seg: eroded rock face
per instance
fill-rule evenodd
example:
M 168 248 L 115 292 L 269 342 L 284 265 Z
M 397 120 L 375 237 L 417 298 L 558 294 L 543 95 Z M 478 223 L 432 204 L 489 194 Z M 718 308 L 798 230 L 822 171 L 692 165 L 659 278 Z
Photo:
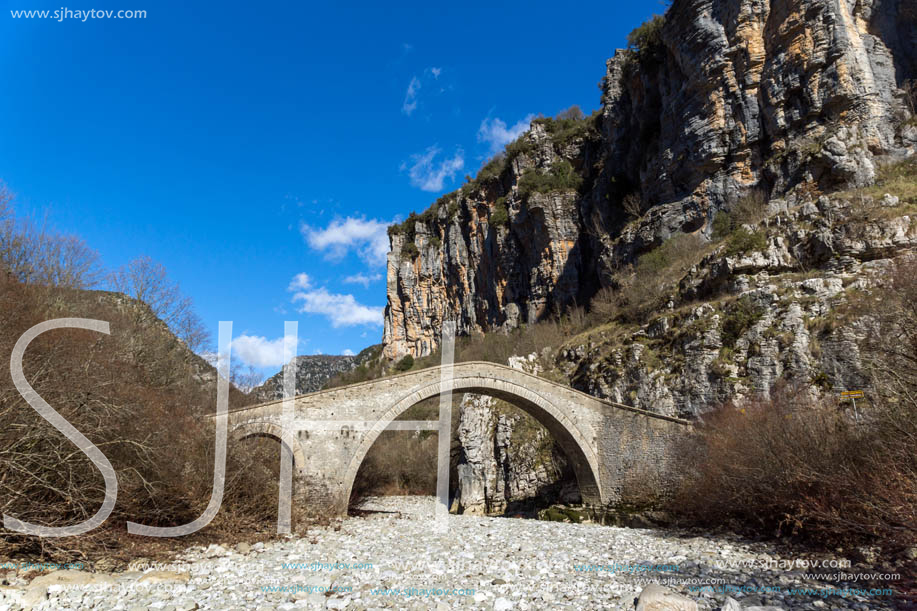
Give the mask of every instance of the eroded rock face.
M 470 515 L 499 514 L 505 512 L 514 501 L 521 501 L 547 494 L 553 499 L 561 496 L 572 502 L 579 502 L 572 470 L 547 430 L 526 414 L 502 401 L 486 396 L 466 394 L 462 400 L 458 436 L 464 454 L 457 467 L 458 479 L 457 510 Z M 536 367 L 535 358 L 512 357 L 509 365 L 533 373 Z
M 594 395 L 666 415 L 693 418 L 725 402 L 770 392 L 779 380 L 798 386 L 814 398 L 844 388 L 861 388 L 867 382 L 861 370 L 858 345 L 866 331 L 861 317 L 844 306 L 863 297 L 873 278 L 893 263 L 892 257 L 917 249 L 917 226 L 911 213 L 884 212 L 886 196 L 881 201 L 822 197 L 817 201 L 786 207 L 785 202 L 773 208 L 782 211 L 765 219 L 755 230 L 766 237 L 763 249 L 727 255 L 722 247 L 708 255 L 684 277 L 672 302 L 683 304 L 655 313 L 648 322 L 623 334 L 613 330 L 591 333 L 582 341 L 571 342 L 557 355 L 556 364 L 575 387 Z
M 298 395 L 318 391 L 336 374 L 350 371 L 359 365 L 357 356 L 335 355 L 311 355 L 295 357 L 295 387 L 294 394 Z M 271 401 L 283 398 L 283 374 L 282 370 L 251 391 L 261 401 Z
M 598 288 L 610 285 L 613 272 L 677 232 L 709 232 L 714 214 L 755 189 L 774 199 L 803 183 L 824 191 L 844 186 L 863 186 L 874 181 L 878 155 L 914 153 L 917 129 L 910 125 L 899 85 L 915 75 L 915 8 L 902 0 L 677 0 L 669 10 L 660 34 L 661 44 L 646 52 L 620 51 L 607 63 L 600 114 L 586 130 L 550 130 L 538 122 L 515 144 L 498 176 L 475 182 L 448 196 L 404 232 L 392 236 L 389 258 L 384 340 L 385 357 L 423 356 L 435 351 L 443 319 L 456 319 L 459 334 L 514 328 L 576 303 L 585 304 Z M 527 171 L 550 173 L 568 162 L 582 183 L 543 193 L 520 189 Z M 636 197 L 644 212 L 634 223 L 622 203 L 626 196 Z

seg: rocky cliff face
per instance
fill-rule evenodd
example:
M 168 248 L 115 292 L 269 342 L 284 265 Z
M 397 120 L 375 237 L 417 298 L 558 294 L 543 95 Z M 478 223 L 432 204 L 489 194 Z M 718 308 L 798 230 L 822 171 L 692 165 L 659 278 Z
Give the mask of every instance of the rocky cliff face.
M 576 387 L 595 395 L 667 415 L 694 418 L 724 402 L 770 391 L 778 381 L 794 384 L 814 397 L 849 388 L 863 388 L 866 381 L 860 370 L 857 347 L 864 333 L 860 319 L 872 280 L 892 263 L 893 257 L 917 249 L 917 197 L 911 195 L 906 203 L 891 193 L 880 198 L 862 195 L 852 198 L 825 196 L 793 206 L 782 200 L 771 200 L 771 213 L 754 228 L 761 249 L 730 253 L 729 244 L 716 248 L 687 272 L 665 306 L 645 322 L 630 326 L 606 325 L 573 338 L 554 355 L 554 363 Z M 917 163 L 909 169 L 917 187 Z
M 883 159 L 913 153 L 917 132 L 898 86 L 915 76 L 915 10 L 912 3 L 893 0 L 676 0 L 663 19 L 642 28 L 632 49 L 618 51 L 607 64 L 600 112 L 587 119 L 540 120 L 471 182 L 391 232 L 384 339 L 385 357 L 422 356 L 435 351 L 443 319 L 455 319 L 460 333 L 511 329 L 576 303 L 585 304 L 602 287 L 614 286 L 619 269 L 679 233 L 700 233 L 709 238 L 716 214 L 756 191 L 771 200 L 804 190 L 812 194 L 871 184 Z
M 305 394 L 319 390 L 335 375 L 352 370 L 359 365 L 356 356 L 329 355 L 295 356 L 295 395 Z M 283 372 L 282 370 L 253 390 L 251 394 L 262 402 L 266 402 L 283 398 Z
M 540 120 L 470 182 L 391 230 L 383 354 L 390 359 L 435 352 L 442 320 L 455 320 L 460 334 L 507 331 L 582 304 L 608 316 L 558 346 L 546 346 L 536 357 L 541 368 L 591 394 L 667 415 L 694 418 L 724 402 L 770 391 L 780 381 L 816 397 L 864 385 L 856 346 L 864 333 L 860 318 L 872 279 L 898 256 L 917 247 L 917 126 L 901 87 L 917 75 L 917 7 L 911 2 L 888 0 L 676 0 L 665 15 L 632 33 L 630 46 L 607 61 L 600 110 L 590 117 L 563 116 Z M 486 398 L 466 398 L 459 432 L 464 454 L 459 470 L 459 506 L 467 512 L 502 512 L 511 502 L 572 480 L 544 466 L 551 446 L 535 421 Z

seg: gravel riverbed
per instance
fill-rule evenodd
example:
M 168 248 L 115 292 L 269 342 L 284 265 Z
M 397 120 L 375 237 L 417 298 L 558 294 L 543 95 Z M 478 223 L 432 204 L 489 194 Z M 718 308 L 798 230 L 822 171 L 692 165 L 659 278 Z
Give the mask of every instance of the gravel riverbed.
M 433 499 L 424 497 L 388 497 L 370 500 L 364 507 L 373 512 L 363 517 L 351 517 L 330 526 L 310 529 L 306 535 L 265 543 L 187 548 L 176 560 L 112 574 L 69 571 L 46 572 L 28 583 L 11 571 L 0 590 L 0 609 L 96 609 L 186 611 L 197 609 L 495 609 L 634 609 L 634 600 L 648 583 L 659 583 L 697 602 L 698 609 L 855 609 L 894 609 L 890 599 L 860 594 L 825 595 L 825 589 L 845 587 L 805 575 L 812 572 L 838 572 L 836 568 L 803 569 L 786 566 L 793 558 L 780 557 L 767 545 L 726 537 L 698 537 L 665 530 L 620 528 L 596 525 L 451 515 L 445 518 L 446 529 L 438 531 L 433 518 Z M 730 594 L 697 588 L 713 584 L 734 589 Z M 789 589 L 806 587 L 814 591 L 806 596 Z M 847 583 L 848 588 L 871 588 L 861 583 Z M 849 573 L 866 572 L 855 567 L 841 569 Z

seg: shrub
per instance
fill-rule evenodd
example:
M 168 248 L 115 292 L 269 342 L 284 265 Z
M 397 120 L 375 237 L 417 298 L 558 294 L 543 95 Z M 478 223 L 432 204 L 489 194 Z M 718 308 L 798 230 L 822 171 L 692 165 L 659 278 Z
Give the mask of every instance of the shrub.
M 508 165 L 513 160 L 519 156 L 533 151 L 535 147 L 534 141 L 524 133 L 515 140 L 505 146 L 506 162 Z
M 502 174 L 506 167 L 506 154 L 501 152 L 496 155 L 487 162 L 485 164 L 479 171 L 476 177 L 476 180 L 481 183 L 497 179 Z
M 533 193 L 546 193 L 561 190 L 578 190 L 582 183 L 582 177 L 577 174 L 572 165 L 566 160 L 555 162 L 547 173 L 542 173 L 532 168 L 527 169 L 519 179 L 518 184 L 519 193 L 523 198 L 527 198 Z
M 713 239 L 723 239 L 729 236 L 736 228 L 734 220 L 727 211 L 719 211 L 714 218 L 712 230 L 712 235 Z
M 555 118 L 537 118 L 531 123 L 542 125 L 550 136 L 553 143 L 557 145 L 563 145 L 579 138 L 593 136 L 598 134 L 597 125 L 601 118 L 599 113 L 589 117 L 585 116 L 578 106 L 574 105 L 558 114 Z
M 654 249 L 639 257 L 636 264 L 620 271 L 615 278 L 618 288 L 617 305 L 619 314 L 623 320 L 630 322 L 644 321 L 649 314 L 678 282 L 692 266 L 700 260 L 704 253 L 702 237 L 695 234 L 676 234 Z
M 404 372 L 408 371 L 413 368 L 414 364 L 414 359 L 412 355 L 408 354 L 398 361 L 394 367 L 395 371 Z
M 509 224 L 509 217 L 504 197 L 500 197 L 496 201 L 490 212 L 489 223 L 495 226 L 505 226 Z
M 746 295 L 739 298 L 726 310 L 724 318 L 721 324 L 721 335 L 723 346 L 733 348 L 740 337 L 764 316 L 764 309 L 756 303 L 750 296 Z
M 767 247 L 767 234 L 763 231 L 750 232 L 742 227 L 730 236 L 727 242 L 725 252 L 726 256 L 733 256 L 750 252 L 764 251 Z
M 354 482 L 353 494 L 358 497 L 373 495 L 390 495 L 435 494 L 436 484 L 437 435 L 422 435 L 426 432 L 390 431 L 383 431 L 370 449 L 360 467 Z
M 158 526 L 181 525 L 197 518 L 209 503 L 212 483 L 214 429 L 201 415 L 214 413 L 215 384 L 200 381 L 214 370 L 187 349 L 145 305 L 114 293 L 81 291 L 29 285 L 5 276 L 0 277 L 0 353 L 9 354 L 21 333 L 39 322 L 62 317 L 91 318 L 110 322 L 111 335 L 66 328 L 36 337 L 25 354 L 24 371 L 32 387 L 75 427 L 106 453 L 118 477 L 118 495 L 114 511 L 103 526 L 79 537 L 43 539 L 6 532 L 0 539 L 0 554 L 8 558 L 23 555 L 64 560 L 104 552 L 108 554 L 137 553 L 137 543 L 125 535 L 126 520 Z M 74 445 L 26 404 L 7 375 L 0 378 L 0 465 L 4 487 L 0 511 L 31 522 L 53 526 L 75 524 L 98 510 L 105 493 L 98 471 Z M 276 520 L 277 479 L 270 479 L 271 469 L 250 461 L 253 455 L 229 450 L 225 499 L 219 513 L 205 530 L 191 537 L 198 540 L 221 536 Z M 240 406 L 247 398 L 231 388 L 231 406 Z
M 917 544 L 917 461 L 912 450 L 914 438 L 913 418 L 903 426 L 877 409 L 869 426 L 858 426 L 831 402 L 813 402 L 802 389 L 785 386 L 776 388 L 770 399 L 760 396 L 740 406 L 727 405 L 706 416 L 696 429 L 698 434 L 686 442 L 680 462 L 686 475 L 670 509 L 688 523 L 726 526 L 747 534 L 778 536 L 792 535 L 825 546 L 878 543 L 892 551 Z
M 731 204 L 728 211 L 719 211 L 714 218 L 712 235 L 713 239 L 724 239 L 745 225 L 756 225 L 764 218 L 767 201 L 766 192 L 762 189 L 754 189 Z
M 403 257 L 412 260 L 416 259 L 419 255 L 419 249 L 416 244 L 412 241 L 405 241 L 402 246 L 401 253 Z
M 662 62 L 664 47 L 662 36 L 662 31 L 666 17 L 659 15 L 654 16 L 636 28 L 627 36 L 628 46 L 636 55 L 637 59 L 643 64 L 658 63 Z
M 561 121 L 570 120 L 577 121 L 581 121 L 585 119 L 585 115 L 584 114 L 578 105 L 573 105 L 557 114 L 556 120 Z

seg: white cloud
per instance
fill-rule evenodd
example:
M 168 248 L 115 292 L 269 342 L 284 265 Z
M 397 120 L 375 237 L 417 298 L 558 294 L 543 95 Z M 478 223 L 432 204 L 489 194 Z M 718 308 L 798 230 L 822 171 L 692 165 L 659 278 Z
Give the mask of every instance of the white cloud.
M 269 340 L 264 337 L 256 336 L 242 335 L 232 340 L 231 345 L 232 352 L 244 363 L 255 367 L 275 367 L 284 365 L 283 353 L 284 337 L 273 340 Z
M 411 80 L 406 91 L 405 97 L 402 108 L 402 112 L 408 116 L 412 114 L 417 107 L 417 97 L 418 93 L 421 88 L 421 82 L 415 75 Z
M 387 231 L 388 223 L 382 221 L 348 217 L 344 220 L 336 219 L 323 229 L 317 229 L 303 223 L 300 231 L 312 249 L 325 251 L 330 259 L 341 259 L 350 251 L 356 249 L 359 256 L 370 265 L 379 266 L 385 264 L 389 246 Z M 291 290 L 308 288 L 307 286 L 291 288 Z
M 343 279 L 343 282 L 349 284 L 359 284 L 367 288 L 370 283 L 381 280 L 382 276 L 380 273 L 376 273 L 368 275 L 361 273 L 348 276 Z
M 481 124 L 477 136 L 478 142 L 484 142 L 489 144 L 489 154 L 492 155 L 499 153 L 509 143 L 513 141 L 523 133 L 529 129 L 531 121 L 536 115 L 530 114 L 507 129 L 506 122 L 498 118 L 489 119 L 485 118 Z
M 446 179 L 452 180 L 457 172 L 464 168 L 464 151 L 459 147 L 453 157 L 444 159 L 437 163 L 434 158 L 442 151 L 435 145 L 430 147 L 422 154 L 411 155 L 412 164 L 409 169 L 410 184 L 425 191 L 434 192 L 442 190 Z M 407 164 L 403 162 L 401 170 L 408 169 Z
M 348 349 L 345 349 L 341 354 L 345 356 L 354 356 L 355 354 L 352 350 Z
M 288 287 L 289 291 L 303 290 L 308 289 L 311 285 L 310 279 L 306 273 L 299 273 L 292 279 Z
M 411 116 L 418 107 L 420 102 L 420 92 L 422 89 L 435 96 L 446 92 L 451 87 L 445 87 L 435 84 L 434 81 L 438 81 L 443 72 L 443 67 L 429 67 L 424 69 L 420 76 L 413 75 L 406 90 L 404 100 L 402 106 L 402 111 L 406 116 Z M 432 83 L 434 86 L 429 88 Z
M 323 314 L 330 320 L 333 327 L 365 325 L 381 325 L 383 321 L 383 308 L 363 305 L 357 302 L 351 294 L 330 294 L 324 286 L 315 290 L 297 292 L 292 299 L 294 303 L 302 301 L 302 305 L 297 309 L 301 313 Z

